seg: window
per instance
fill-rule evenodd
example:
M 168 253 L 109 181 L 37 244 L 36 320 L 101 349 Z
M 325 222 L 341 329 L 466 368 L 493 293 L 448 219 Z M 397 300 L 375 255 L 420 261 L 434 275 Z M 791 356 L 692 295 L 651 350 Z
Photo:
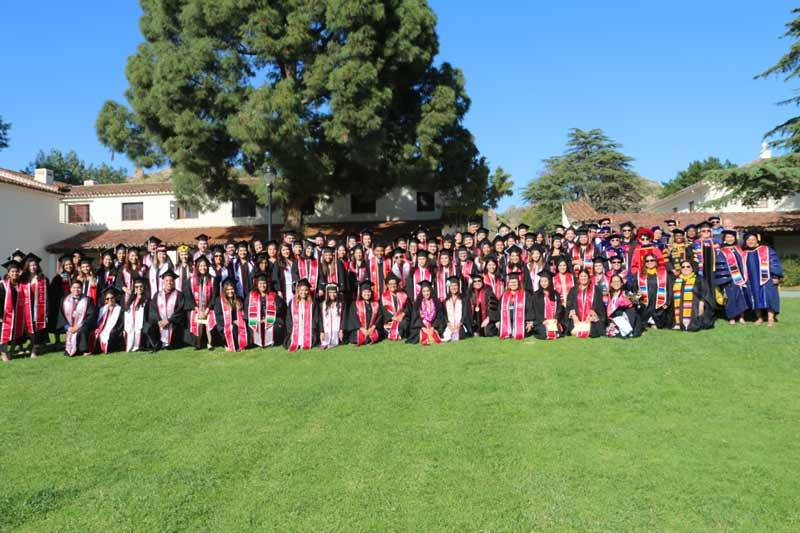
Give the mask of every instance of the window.
M 694 212 L 695 210 L 695 203 L 694 201 L 690 201 L 689 204 L 689 210 L 690 212 Z
M 435 210 L 435 196 L 433 193 L 425 192 L 417 192 L 417 196 L 416 200 L 417 206 L 417 212 L 430 212 Z
M 89 204 L 72 204 L 68 206 L 68 223 L 90 223 L 90 215 Z
M 351 194 L 351 214 L 374 214 L 376 211 L 376 203 L 375 199 L 369 199 L 357 196 Z
M 137 203 L 122 203 L 122 221 L 139 221 L 143 220 L 143 205 L 142 201 Z
M 232 201 L 232 215 L 234 218 L 245 217 L 256 217 L 256 204 L 255 199 L 251 198 L 241 198 Z
M 177 214 L 176 212 L 177 219 L 197 219 L 199 215 L 197 211 L 189 208 L 177 207 Z

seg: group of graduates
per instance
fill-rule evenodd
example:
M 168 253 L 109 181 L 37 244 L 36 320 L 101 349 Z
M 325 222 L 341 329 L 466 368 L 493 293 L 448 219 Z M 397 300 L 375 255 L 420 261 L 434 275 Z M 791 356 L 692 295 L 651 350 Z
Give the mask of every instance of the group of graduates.
M 119 245 L 100 254 L 99 264 L 79 250 L 59 258 L 57 273 L 48 280 L 36 255 L 16 250 L 3 265 L 7 271 L 0 286 L 0 357 L 8 362 L 12 349 L 29 341 L 31 357 L 36 357 L 50 341 L 51 334 L 67 356 L 162 350 L 187 346 L 211 350 L 218 346 L 230 351 L 282 345 L 291 352 L 319 347 L 325 349 L 342 344 L 368 345 L 383 341 L 430 345 L 478 336 L 520 340 L 530 336 L 551 341 L 566 336 L 635 338 L 648 328 L 696 331 L 710 328 L 722 312 L 732 325 L 751 317 L 758 323 L 774 324 L 779 309 L 778 284 L 783 275 L 777 253 L 761 241 L 758 233 L 723 228 L 717 216 L 704 223 L 680 228 L 675 220 L 667 220 L 664 227 L 636 227 L 628 221 L 614 232 L 608 219 L 576 228 L 559 226 L 551 233 L 501 225 L 494 236 L 476 220 L 464 231 L 434 237 L 421 227 L 414 235 L 385 242 L 374 240 L 370 230 L 340 238 L 319 234 L 307 240 L 292 231 L 283 232 L 281 241 L 230 242 L 211 246 L 206 235 L 197 236 L 195 247 L 179 246 L 173 262 L 164 243 L 152 236 L 143 247 Z

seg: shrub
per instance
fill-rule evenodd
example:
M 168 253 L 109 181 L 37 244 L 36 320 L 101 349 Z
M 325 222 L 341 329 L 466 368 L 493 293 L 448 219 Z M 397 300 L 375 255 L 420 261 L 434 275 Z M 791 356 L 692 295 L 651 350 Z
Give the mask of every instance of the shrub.
M 796 286 L 800 286 L 800 256 L 795 255 L 791 255 L 780 258 L 784 273 L 783 285 L 792 287 Z

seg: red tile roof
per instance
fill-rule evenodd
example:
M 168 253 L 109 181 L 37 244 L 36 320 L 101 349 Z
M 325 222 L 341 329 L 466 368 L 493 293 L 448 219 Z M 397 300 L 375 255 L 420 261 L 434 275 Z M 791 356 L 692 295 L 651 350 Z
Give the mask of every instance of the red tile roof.
M 564 204 L 564 209 L 569 220 L 574 223 L 578 223 L 592 221 L 597 221 L 601 216 L 586 200 L 579 200 L 578 201 L 566 202 Z
M 56 183 L 49 185 L 36 181 L 33 176 L 24 173 L 13 171 L 8 169 L 0 168 L 0 182 L 14 185 L 30 189 L 57 194 L 61 194 L 60 184 Z
M 172 182 L 155 182 L 153 183 L 130 183 L 108 184 L 85 185 L 79 186 L 73 185 L 69 186 L 66 194 L 66 198 L 83 197 L 116 196 L 119 195 L 136 195 L 157 194 L 172 193 L 174 189 Z
M 267 225 L 253 225 L 247 226 L 179 228 L 163 229 L 125 230 L 105 230 L 85 231 L 72 237 L 46 246 L 47 252 L 60 253 L 76 249 L 93 250 L 102 250 L 115 247 L 118 243 L 128 246 L 142 246 L 150 236 L 155 236 L 162 240 L 169 248 L 183 244 L 194 245 L 196 235 L 204 234 L 208 235 L 210 244 L 218 244 L 233 240 L 247 240 L 257 237 L 267 239 Z M 404 235 L 409 235 L 421 224 L 417 221 L 388 221 L 377 223 L 339 223 L 308 225 L 305 229 L 304 236 L 310 236 L 320 232 L 326 235 L 334 235 L 341 237 L 350 233 L 357 233 L 367 226 L 375 232 L 375 238 L 389 240 Z M 429 231 L 439 232 L 442 227 L 441 221 L 425 221 L 421 223 Z M 282 229 L 281 225 L 273 224 L 273 237 L 277 239 Z

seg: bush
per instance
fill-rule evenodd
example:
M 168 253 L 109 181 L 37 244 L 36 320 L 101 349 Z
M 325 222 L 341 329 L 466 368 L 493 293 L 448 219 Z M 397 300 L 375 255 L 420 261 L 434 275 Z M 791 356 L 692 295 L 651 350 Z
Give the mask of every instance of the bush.
M 793 287 L 800 286 L 800 256 L 795 255 L 791 255 L 780 258 L 784 273 L 783 285 Z

